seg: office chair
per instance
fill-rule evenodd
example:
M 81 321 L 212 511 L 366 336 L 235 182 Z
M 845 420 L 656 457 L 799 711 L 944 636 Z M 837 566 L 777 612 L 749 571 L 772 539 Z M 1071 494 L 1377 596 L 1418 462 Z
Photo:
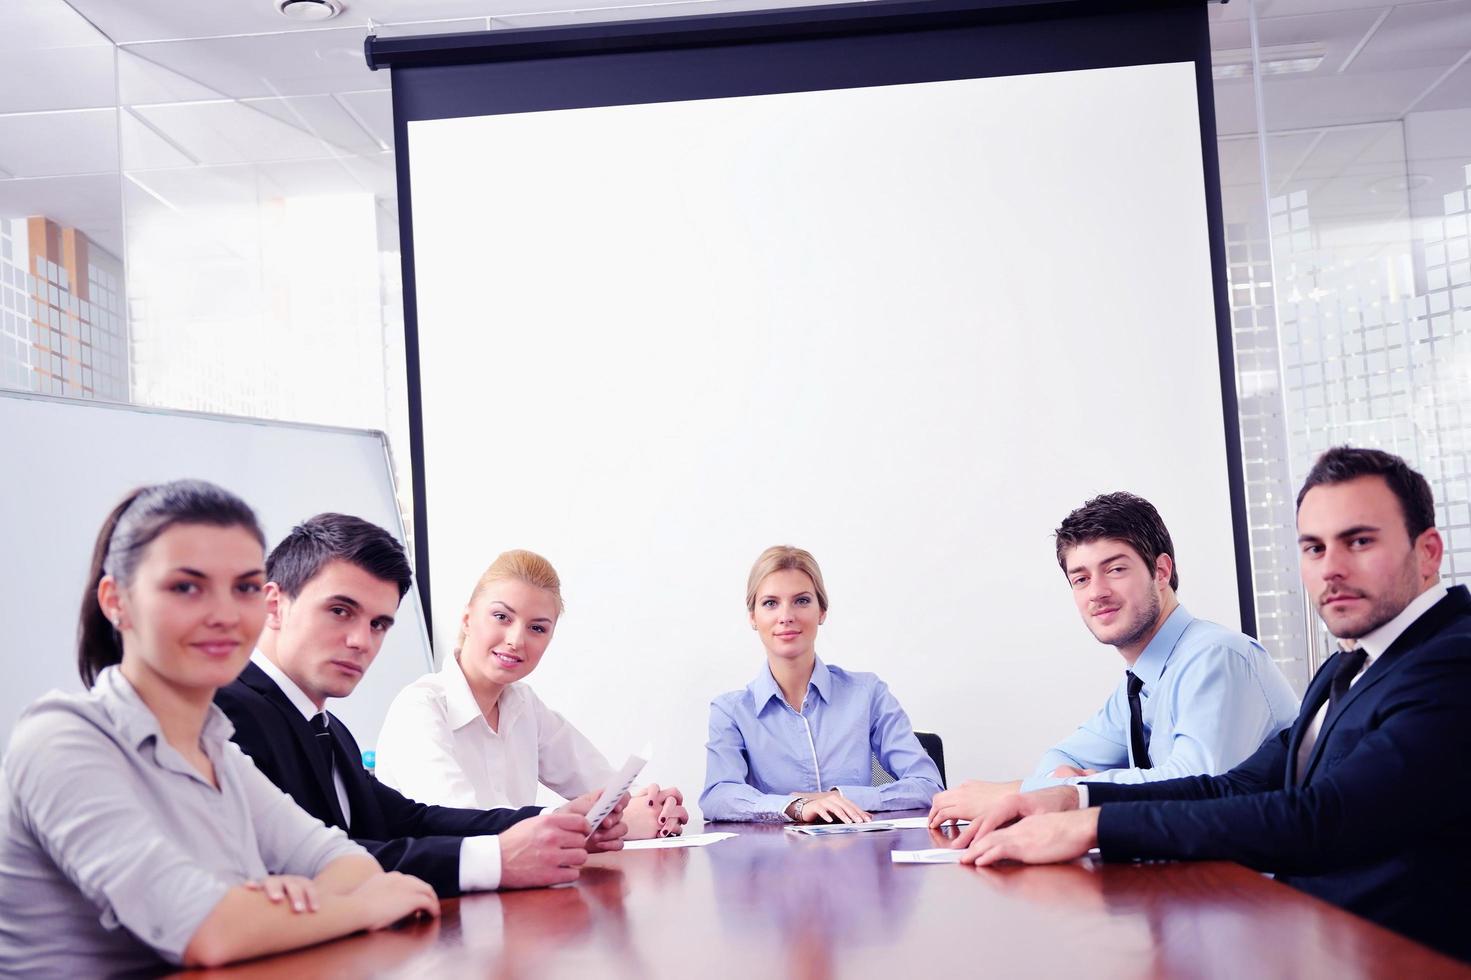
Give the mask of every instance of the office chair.
M 939 771 L 942 788 L 947 786 L 942 739 L 938 734 L 916 731 L 914 734 Z M 872 786 L 886 785 L 895 781 L 894 776 L 883 769 L 876 755 L 872 760 Z

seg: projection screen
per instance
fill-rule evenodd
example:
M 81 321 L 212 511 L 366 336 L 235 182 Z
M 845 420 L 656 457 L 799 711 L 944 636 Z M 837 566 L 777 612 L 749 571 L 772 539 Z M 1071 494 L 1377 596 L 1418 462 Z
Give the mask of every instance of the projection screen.
M 521 546 L 547 555 L 561 572 L 568 610 L 530 684 L 615 759 L 652 739 L 650 777 L 699 794 L 709 699 L 753 680 L 765 661 L 744 609 L 745 574 L 764 546 L 791 542 L 814 552 L 833 600 L 817 649 L 826 662 L 881 675 L 920 728 L 943 736 L 949 777 L 1016 778 L 1103 701 L 1123 664 L 1083 627 L 1053 553 L 1051 533 L 1066 513 L 1097 493 L 1126 488 L 1155 502 L 1175 537 L 1183 603 L 1194 615 L 1253 629 L 1219 234 L 1204 6 L 1048 5 L 877 6 L 891 17 L 848 8 L 476 36 L 377 53 L 395 68 L 421 580 L 428 580 L 437 657 L 449 653 L 473 582 L 498 551 Z

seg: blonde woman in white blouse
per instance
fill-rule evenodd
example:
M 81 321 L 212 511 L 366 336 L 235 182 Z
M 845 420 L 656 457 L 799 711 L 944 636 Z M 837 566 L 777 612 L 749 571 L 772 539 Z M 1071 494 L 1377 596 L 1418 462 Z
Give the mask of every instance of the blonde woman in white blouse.
M 399 693 L 390 707 L 376 746 L 376 776 L 386 784 L 421 802 L 454 807 L 520 807 L 535 804 L 538 783 L 569 799 L 606 785 L 615 771 L 599 750 L 561 715 L 546 706 L 523 680 L 535 669 L 550 642 L 563 607 L 559 577 L 547 559 L 523 549 L 502 553 L 480 578 L 463 613 L 456 647 L 438 672 L 425 675 Z M 687 815 L 680 790 L 650 785 L 633 798 L 625 812 L 629 840 L 681 834 Z

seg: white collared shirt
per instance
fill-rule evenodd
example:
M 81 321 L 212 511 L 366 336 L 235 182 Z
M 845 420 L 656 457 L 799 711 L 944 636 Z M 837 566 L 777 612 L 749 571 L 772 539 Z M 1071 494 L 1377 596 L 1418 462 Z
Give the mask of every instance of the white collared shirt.
M 1401 636 L 1404 631 L 1444 597 L 1448 591 L 1448 587 L 1438 581 L 1413 600 L 1394 618 L 1357 640 L 1356 646 L 1367 654 L 1364 664 L 1350 682 L 1350 687 L 1364 676 L 1382 654 Z M 1325 699 L 1305 732 L 1298 750 L 1296 772 L 1300 774 L 1305 770 L 1330 705 Z
M 459 872 L 460 890 L 466 892 L 495 890 L 499 887 L 501 875 L 501 856 L 498 837 L 491 835 L 464 837 L 461 847 Z M 316 706 L 294 681 L 261 651 L 256 648 L 250 659 L 265 672 L 309 722 L 318 712 Z M 334 763 L 332 770 L 334 787 L 346 823 L 350 826 L 351 814 L 344 782 Z M 435 802 L 404 794 L 420 802 Z
M 251 661 L 263 670 L 276 684 L 309 723 L 319 713 L 325 710 L 325 706 L 319 710 L 312 701 L 291 678 L 266 655 L 257 648 L 252 652 Z M 334 787 L 345 822 L 350 825 L 351 819 L 351 811 L 343 779 L 334 761 L 331 770 Z
M 504 690 L 499 700 L 499 719 L 495 730 L 487 723 L 455 657 L 449 655 L 438 672 L 425 675 L 399 693 L 388 710 L 376 747 L 376 777 L 413 799 L 439 805 L 486 808 L 534 805 L 539 783 L 569 799 L 604 786 L 615 772 L 600 751 L 560 714 L 547 707 L 525 683 L 514 683 Z

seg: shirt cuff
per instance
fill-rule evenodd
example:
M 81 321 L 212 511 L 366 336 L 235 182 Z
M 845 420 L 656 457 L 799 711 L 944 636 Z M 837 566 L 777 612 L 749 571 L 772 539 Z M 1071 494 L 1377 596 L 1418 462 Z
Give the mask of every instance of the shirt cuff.
M 882 799 L 880 788 L 868 786 L 840 786 L 835 788 L 844 796 L 860 808 L 868 812 L 872 812 L 881 809 Z
M 1088 809 L 1090 805 L 1089 800 L 1089 790 L 1087 785 L 1083 783 L 1077 783 L 1072 787 L 1076 790 L 1078 797 L 1078 809 Z
M 460 892 L 465 893 L 496 890 L 501 880 L 501 855 L 498 837 L 491 835 L 464 837 L 461 848 L 459 874 Z

